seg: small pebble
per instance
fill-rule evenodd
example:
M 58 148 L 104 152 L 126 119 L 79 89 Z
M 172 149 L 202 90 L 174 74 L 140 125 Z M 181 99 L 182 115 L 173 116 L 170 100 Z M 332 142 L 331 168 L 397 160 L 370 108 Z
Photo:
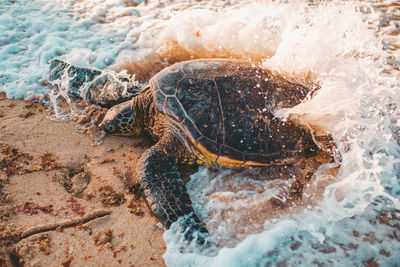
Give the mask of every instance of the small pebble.
M 10 194 L 5 197 L 5 202 L 9 202 L 8 203 L 13 201 L 14 197 L 14 195 L 12 194 Z

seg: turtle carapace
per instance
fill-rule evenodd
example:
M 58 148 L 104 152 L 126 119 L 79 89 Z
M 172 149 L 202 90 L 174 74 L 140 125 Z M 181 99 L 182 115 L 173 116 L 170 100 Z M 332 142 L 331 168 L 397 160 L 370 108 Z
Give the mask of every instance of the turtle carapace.
M 311 157 L 320 151 L 308 129 L 289 120 L 283 120 L 274 116 L 274 109 L 289 108 L 298 104 L 306 97 L 310 90 L 305 86 L 287 81 L 282 77 L 246 61 L 219 59 L 204 59 L 182 62 L 171 66 L 156 74 L 139 94 L 128 101 L 110 108 L 101 125 L 109 133 L 136 136 L 145 133 L 151 136 L 156 143 L 143 153 L 138 164 L 137 175 L 144 192 L 146 200 L 152 212 L 167 228 L 180 217 L 186 215 L 191 218 L 185 227 L 202 232 L 207 231 L 194 213 L 190 199 L 177 167 L 178 162 L 183 162 L 216 166 L 239 167 L 286 165 L 294 163 L 304 158 Z

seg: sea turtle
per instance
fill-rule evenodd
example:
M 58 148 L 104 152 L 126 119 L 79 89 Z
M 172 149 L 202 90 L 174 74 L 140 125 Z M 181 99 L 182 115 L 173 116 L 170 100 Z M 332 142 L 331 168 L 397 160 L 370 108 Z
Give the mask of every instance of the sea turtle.
M 156 74 L 139 94 L 128 101 L 112 107 L 105 116 L 100 126 L 109 133 L 130 136 L 149 135 L 156 143 L 145 151 L 140 158 L 137 169 L 137 176 L 141 185 L 147 202 L 153 214 L 168 228 L 180 217 L 185 215 L 189 218 L 183 226 L 190 239 L 194 232 L 208 232 L 194 212 L 191 201 L 177 167 L 178 163 L 203 164 L 211 166 L 244 167 L 289 165 L 314 156 L 320 150 L 308 128 L 288 119 L 281 119 L 274 116 L 274 110 L 293 107 L 304 100 L 311 90 L 305 86 L 287 81 L 282 77 L 246 61 L 222 59 L 201 59 L 177 63 Z

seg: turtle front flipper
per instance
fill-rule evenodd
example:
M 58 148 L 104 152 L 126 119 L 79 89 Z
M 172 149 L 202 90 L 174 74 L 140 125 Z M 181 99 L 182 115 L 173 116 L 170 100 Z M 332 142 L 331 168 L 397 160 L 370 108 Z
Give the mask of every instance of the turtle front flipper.
M 65 86 L 67 93 L 77 99 L 82 99 L 91 103 L 107 107 L 110 107 L 128 100 L 139 93 L 141 89 L 141 85 L 132 77 L 129 75 L 117 73 L 111 70 L 103 71 L 93 69 L 77 67 L 60 60 L 54 59 L 49 62 L 49 77 L 50 81 L 58 81 L 59 84 Z
M 179 223 L 186 240 L 191 241 L 196 239 L 198 243 L 203 244 L 208 233 L 207 229 L 202 225 L 199 219 L 194 212 L 191 201 L 177 167 L 177 158 L 170 154 L 168 148 L 172 147 L 167 145 L 162 140 L 144 152 L 140 159 L 137 171 L 139 180 L 147 202 L 154 216 L 158 218 L 162 224 L 168 228 L 182 216 L 187 216 L 186 220 L 179 221 Z
M 81 89 L 84 85 L 84 84 L 92 81 L 101 74 L 101 71 L 92 69 L 84 68 L 77 67 L 70 64 L 61 60 L 54 59 L 49 62 L 50 63 L 49 68 L 49 77 L 50 81 L 54 81 L 60 79 L 65 75 L 68 77 L 68 94 L 69 94 L 81 100 Z

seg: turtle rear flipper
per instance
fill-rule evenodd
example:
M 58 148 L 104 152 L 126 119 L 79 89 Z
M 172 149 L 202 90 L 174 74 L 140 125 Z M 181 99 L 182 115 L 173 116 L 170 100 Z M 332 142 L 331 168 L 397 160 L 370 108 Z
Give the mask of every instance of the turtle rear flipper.
M 144 152 L 140 159 L 137 172 L 139 181 L 143 190 L 147 203 L 153 214 L 159 219 L 162 224 L 168 228 L 181 217 L 186 216 L 185 220 L 179 220 L 179 225 L 182 229 L 186 240 L 191 241 L 196 239 L 198 243 L 203 244 L 208 233 L 207 229 L 202 225 L 199 219 L 194 212 L 191 201 L 177 167 L 178 160 L 175 156 L 171 156 L 166 149 L 168 146 L 162 140 Z

